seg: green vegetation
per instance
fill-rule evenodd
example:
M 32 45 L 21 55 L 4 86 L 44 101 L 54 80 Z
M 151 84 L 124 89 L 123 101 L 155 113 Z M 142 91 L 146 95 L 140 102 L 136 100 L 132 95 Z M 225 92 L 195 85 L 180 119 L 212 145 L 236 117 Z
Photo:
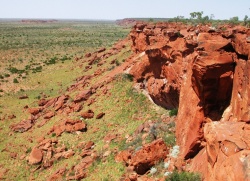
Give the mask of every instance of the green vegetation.
M 19 83 L 19 82 L 15 77 L 13 80 L 13 83 Z
M 85 120 L 88 126 L 87 133 L 75 134 L 63 133 L 60 137 L 56 137 L 56 133 L 47 134 L 53 125 L 59 124 L 63 119 L 81 119 L 80 113 L 75 112 L 68 115 L 63 114 L 57 114 L 41 127 L 36 126 L 43 121 L 43 117 L 39 118 L 33 128 L 26 132 L 22 133 L 15 133 L 10 130 L 10 125 L 14 124 L 27 119 L 31 116 L 27 112 L 27 107 L 38 107 L 37 102 L 40 98 L 50 99 L 66 93 L 70 98 L 70 102 L 80 91 L 77 89 L 70 92 L 66 91 L 75 81 L 79 77 L 86 75 L 92 75 L 100 68 L 97 64 L 103 61 L 101 58 L 92 64 L 92 69 L 87 71 L 84 69 L 88 64 L 84 55 L 89 52 L 94 52 L 104 46 L 108 50 L 117 40 L 127 36 L 129 30 L 118 26 L 112 23 L 102 22 L 62 22 L 47 24 L 23 24 L 14 22 L 2 23 L 0 25 L 0 39 L 4 40 L 5 44 L 0 44 L 1 62 L 1 81 L 4 81 L 0 90 L 1 95 L 0 110 L 0 119 L 5 121 L 0 121 L 0 150 L 8 149 L 0 154 L 0 164 L 5 169 L 10 170 L 6 173 L 6 177 L 11 180 L 25 180 L 29 179 L 40 180 L 47 178 L 62 166 L 66 165 L 68 169 L 78 164 L 81 159 L 79 155 L 82 150 L 76 147 L 81 143 L 91 141 L 95 143 L 94 151 L 97 155 L 97 159 L 88 169 L 88 177 L 84 180 L 119 180 L 125 172 L 125 166 L 121 163 L 116 163 L 114 159 L 115 151 L 123 150 L 129 146 L 126 143 L 126 134 L 133 135 L 138 126 L 149 120 L 157 120 L 166 110 L 157 107 L 150 102 L 147 97 L 133 88 L 133 76 L 129 74 L 120 74 L 116 76 L 114 81 L 106 86 L 110 88 L 105 96 L 102 89 L 98 89 L 92 98 L 95 99 L 95 103 L 88 106 L 84 103 L 82 112 L 90 109 L 95 112 L 95 116 L 101 112 L 105 113 L 104 119 L 98 120 L 94 118 Z M 76 154 L 68 159 L 62 159 L 56 160 L 51 168 L 47 169 L 36 170 L 37 166 L 30 166 L 25 159 L 22 160 L 18 158 L 23 156 L 28 156 L 33 147 L 37 145 L 37 140 L 43 136 L 46 138 L 57 138 L 60 143 L 65 145 L 66 149 L 73 149 Z M 123 63 L 131 54 L 129 43 L 118 53 L 105 59 L 106 63 L 102 65 L 101 69 L 105 70 L 101 76 L 97 76 L 90 80 L 85 88 L 89 88 L 97 82 L 103 81 L 103 79 L 110 71 Z M 109 149 L 112 153 L 103 159 L 102 156 L 107 150 L 105 147 L 104 137 L 108 134 L 118 134 L 119 138 L 109 144 Z M 18 153 L 17 159 L 14 159 L 9 156 L 11 152 Z M 169 128 L 157 132 L 158 136 L 164 136 L 164 132 Z M 23 94 L 28 95 L 28 99 L 19 99 Z M 9 115 L 15 115 L 16 118 L 9 119 Z M 143 143 L 138 139 L 138 147 Z
M 0 79 L 3 87 L 6 93 L 16 88 L 12 81 L 14 75 L 19 75 L 19 83 L 24 82 L 26 78 L 30 79 L 28 75 L 41 72 L 48 67 L 52 69 L 60 69 L 61 64 L 64 63 L 67 65 L 71 64 L 75 57 L 83 57 L 85 53 L 92 52 L 101 47 L 111 47 L 117 40 L 122 39 L 127 36 L 129 30 L 118 26 L 113 22 L 76 21 L 75 22 L 61 21 L 50 23 L 26 23 L 11 21 L 0 21 L 0 69 L 1 75 Z M 116 62 L 118 65 L 120 62 Z M 54 68 L 53 65 L 57 65 Z
M 89 62 L 83 62 L 85 53 L 94 52 L 103 47 L 108 49 L 118 40 L 127 36 L 129 29 L 125 29 L 116 25 L 112 22 L 60 22 L 43 24 L 35 23 L 5 22 L 0 22 L 0 70 L 1 74 L 0 79 L 1 83 L 0 88 L 0 93 L 1 97 L 0 104 L 0 148 L 1 152 L 0 157 L 1 173 L 3 168 L 9 170 L 4 177 L 13 180 L 27 180 L 33 178 L 36 180 L 43 180 L 49 176 L 62 166 L 67 164 L 69 168 L 79 163 L 79 155 L 80 151 L 74 156 L 68 160 L 63 159 L 56 161 L 50 169 L 44 169 L 31 172 L 31 170 L 35 170 L 37 166 L 30 166 L 25 159 L 18 159 L 23 155 L 27 156 L 33 147 L 37 145 L 37 139 L 43 136 L 46 138 L 55 138 L 55 134 L 47 135 L 48 130 L 54 125 L 65 119 L 65 115 L 58 114 L 41 127 L 34 126 L 30 131 L 22 133 L 12 133 L 9 126 L 29 118 L 29 115 L 25 107 L 37 107 L 37 100 L 43 98 L 50 99 L 56 97 L 65 93 L 67 88 L 75 82 L 76 78 L 85 75 L 91 75 L 98 69 L 97 64 L 93 65 L 91 70 L 85 73 L 84 68 Z M 77 135 L 64 133 L 58 140 L 68 148 L 75 148 L 81 142 L 92 140 L 96 142 L 96 150 L 99 154 L 103 153 L 102 147 L 104 144 L 103 137 L 113 129 L 120 128 L 113 125 L 110 129 L 109 122 L 110 119 L 114 124 L 119 116 L 115 117 L 116 113 L 122 114 L 117 106 L 111 114 L 102 104 L 104 104 L 110 107 L 114 107 L 115 101 L 109 106 L 111 99 L 105 97 L 101 102 L 97 101 L 95 105 L 88 107 L 84 104 L 84 109 L 93 109 L 96 114 L 104 110 L 108 119 L 103 122 L 103 127 L 96 119 L 88 120 L 87 124 L 90 128 L 86 134 Z M 95 172 L 89 175 L 91 179 L 96 177 L 101 180 L 109 175 L 116 180 L 124 173 L 124 166 L 115 162 L 111 154 L 105 164 L 97 164 L 93 169 L 100 173 L 96 176 Z M 130 55 L 129 46 L 129 45 L 116 55 L 106 59 L 108 63 L 102 66 L 104 70 L 108 69 L 112 60 L 117 59 L 116 66 Z M 133 129 L 133 125 L 141 124 L 134 122 L 131 116 L 125 119 L 125 115 L 121 116 L 119 124 L 129 121 L 132 125 L 128 128 Z M 124 84 L 130 83 L 128 87 L 122 85 L 123 91 L 131 88 L 132 82 L 125 78 Z M 75 119 L 79 118 L 79 112 L 66 117 L 70 119 Z M 15 160 L 9 156 L 13 152 L 19 154 Z M 21 100 L 18 98 L 26 93 L 29 98 Z M 101 126 L 101 130 L 93 134 L 93 130 Z M 102 77 L 97 77 L 90 84 L 102 79 Z M 69 96 L 73 97 L 79 92 L 75 91 Z M 44 119 L 42 117 L 37 120 L 37 125 Z M 75 57 L 82 57 L 80 61 L 75 61 Z M 10 118 L 9 115 L 15 115 L 17 118 Z M 110 72 L 106 72 L 102 74 L 105 75 Z M 117 173 L 113 171 L 117 169 Z
M 166 180 L 167 181 L 200 181 L 202 180 L 200 175 L 196 173 L 185 172 L 181 172 L 175 171 L 171 174 L 170 174 Z
M 250 19 L 246 14 L 242 22 L 239 18 L 238 16 L 231 17 L 230 19 L 219 20 L 221 19 L 215 19 L 215 15 L 213 14 L 212 13 L 209 17 L 208 15 L 203 16 L 204 12 L 202 11 L 198 11 L 196 12 L 191 12 L 190 14 L 190 18 L 185 18 L 185 17 L 180 15 L 173 18 L 133 18 L 133 19 L 141 21 L 152 22 L 150 23 L 165 22 L 180 22 L 186 24 L 194 25 L 203 24 L 209 24 L 214 27 L 215 27 L 226 24 L 237 25 L 241 25 L 249 27 L 250 25 Z
M 178 113 L 178 109 L 176 108 L 169 111 L 169 116 L 172 117 L 177 115 Z

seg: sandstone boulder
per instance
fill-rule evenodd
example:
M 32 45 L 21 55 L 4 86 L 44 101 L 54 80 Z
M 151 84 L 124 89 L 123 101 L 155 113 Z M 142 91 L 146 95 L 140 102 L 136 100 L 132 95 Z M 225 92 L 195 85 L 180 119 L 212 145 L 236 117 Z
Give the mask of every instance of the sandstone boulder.
M 75 97 L 74 102 L 76 103 L 87 100 L 90 96 L 91 96 L 92 92 L 89 88 L 88 90 L 85 90 L 80 93 Z
M 96 119 L 100 119 L 106 114 L 102 112 L 103 113 L 99 113 L 96 117 Z
M 34 147 L 31 152 L 29 158 L 29 164 L 33 165 L 41 163 L 41 162 L 43 158 L 43 154 L 41 150 L 35 147 Z
M 16 124 L 11 125 L 10 127 L 12 131 L 17 132 L 22 132 L 20 133 L 25 132 L 28 130 L 33 126 L 33 122 L 30 120 L 24 120 Z
M 48 133 L 49 134 L 54 133 L 57 135 L 55 136 L 60 136 L 63 132 L 67 132 L 72 133 L 78 131 L 79 131 L 83 132 L 87 130 L 87 124 L 83 122 L 80 120 L 74 120 L 68 119 L 62 122 L 62 123 L 58 125 L 54 125 L 50 130 Z
M 94 112 L 91 110 L 89 110 L 80 114 L 84 119 L 90 119 L 94 117 Z
M 131 157 L 130 164 L 138 174 L 144 174 L 153 166 L 159 161 L 165 159 L 168 153 L 168 149 L 163 140 L 161 139 L 160 139 L 153 141 L 153 142 L 146 145 L 144 145 L 142 149 L 134 153 Z
M 37 115 L 41 110 L 40 108 L 30 108 L 29 107 L 28 112 L 33 115 Z

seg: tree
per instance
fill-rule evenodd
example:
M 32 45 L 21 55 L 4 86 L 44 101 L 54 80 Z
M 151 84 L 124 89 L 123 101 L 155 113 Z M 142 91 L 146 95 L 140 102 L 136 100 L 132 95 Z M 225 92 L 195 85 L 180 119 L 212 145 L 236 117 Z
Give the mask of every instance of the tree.
M 201 20 L 202 19 L 203 11 L 199 12 L 196 12 L 197 18 L 199 20 Z
M 247 15 L 245 15 L 244 20 L 244 25 L 247 26 L 250 24 L 250 18 L 249 20 Z
M 238 16 L 237 16 L 230 18 L 229 22 L 233 24 L 238 24 L 239 23 L 239 19 Z
M 191 19 L 194 19 L 196 16 L 196 12 L 192 12 L 191 14 L 190 12 Z
M 215 16 L 213 15 L 215 14 L 211 14 L 210 16 L 210 20 L 213 20 Z
M 202 18 L 201 21 L 203 23 L 205 23 L 209 21 L 209 17 L 207 16 L 206 16 Z
M 249 16 L 245 15 L 244 20 L 244 25 L 248 24 L 247 23 L 248 17 Z
M 209 20 L 209 17 L 207 16 L 203 17 L 205 18 L 202 17 L 203 13 L 203 11 L 199 12 L 194 12 L 190 13 L 191 19 L 196 19 L 199 21 L 197 22 L 203 23 L 204 23 L 204 22 Z
M 203 11 L 199 12 L 194 12 L 190 13 L 191 19 L 192 19 L 196 18 L 200 20 L 202 18 L 203 12 Z

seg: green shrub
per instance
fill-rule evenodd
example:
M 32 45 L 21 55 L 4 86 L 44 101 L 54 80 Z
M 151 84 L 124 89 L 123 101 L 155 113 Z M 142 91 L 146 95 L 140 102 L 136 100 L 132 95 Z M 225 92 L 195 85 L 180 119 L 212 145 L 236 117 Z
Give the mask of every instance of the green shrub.
M 25 72 L 25 70 L 20 70 L 14 67 L 9 67 L 8 70 L 13 74 L 21 74 Z
M 54 58 L 51 58 L 43 63 L 47 64 L 45 65 L 51 65 L 56 63 L 57 57 L 52 57 Z
M 19 82 L 15 77 L 13 80 L 13 83 L 19 83 Z
M 173 109 L 169 111 L 169 115 L 170 117 L 175 116 L 177 115 L 178 111 L 178 109 Z
M 171 174 L 170 174 L 166 180 L 167 181 L 201 181 L 202 179 L 201 180 L 201 175 L 197 173 L 187 172 L 181 172 L 175 171 Z
M 114 69 L 115 67 L 116 66 L 112 66 L 110 67 L 106 70 L 110 71 Z
M 40 100 L 41 98 L 41 96 L 39 95 L 35 97 L 36 99 Z
M 30 153 L 32 149 L 30 146 L 26 151 L 26 153 Z
M 119 66 L 120 64 L 120 63 L 117 59 L 115 62 L 116 66 Z
M 164 142 L 168 145 L 173 147 L 176 143 L 176 141 L 175 134 L 171 132 L 172 133 L 166 134 L 167 135 L 163 138 L 164 140 Z
M 123 74 L 122 75 L 122 79 L 129 80 L 131 83 L 133 80 L 133 75 L 125 73 Z

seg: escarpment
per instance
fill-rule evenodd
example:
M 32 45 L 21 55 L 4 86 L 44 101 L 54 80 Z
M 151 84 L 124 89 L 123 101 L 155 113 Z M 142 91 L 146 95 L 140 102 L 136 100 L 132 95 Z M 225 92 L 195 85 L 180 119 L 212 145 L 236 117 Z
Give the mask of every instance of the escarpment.
M 201 172 L 203 176 L 204 180 L 250 180 L 250 173 L 249 166 L 250 162 L 250 128 L 249 124 L 250 120 L 250 93 L 249 89 L 250 67 L 249 63 L 250 55 L 250 29 L 239 26 L 235 27 L 227 26 L 222 26 L 215 29 L 206 25 L 190 26 L 181 24 L 169 23 L 145 24 L 139 23 L 135 25 L 130 34 L 133 51 L 139 55 L 139 61 L 132 66 L 130 72 L 141 86 L 146 89 L 154 102 L 163 107 L 169 109 L 178 108 L 178 113 L 176 125 L 176 131 L 177 143 L 180 147 L 180 158 L 189 162 L 185 167 L 185 170 Z

